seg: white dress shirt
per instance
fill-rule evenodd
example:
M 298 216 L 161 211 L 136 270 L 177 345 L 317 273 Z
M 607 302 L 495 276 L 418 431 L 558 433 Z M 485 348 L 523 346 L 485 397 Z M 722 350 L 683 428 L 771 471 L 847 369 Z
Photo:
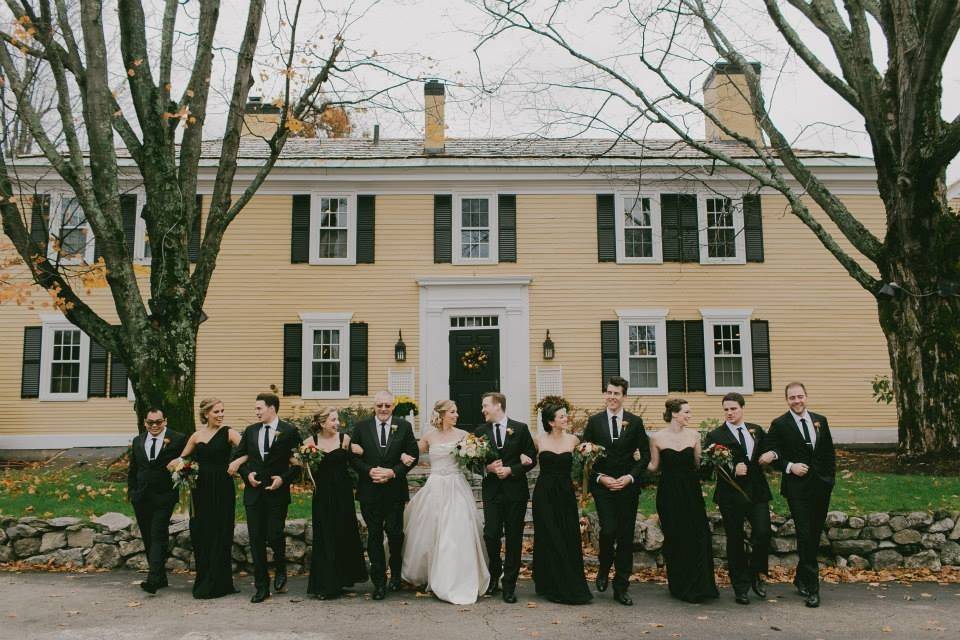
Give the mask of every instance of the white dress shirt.
M 276 417 L 270 422 L 264 424 L 258 432 L 258 437 L 257 439 L 262 458 L 266 456 L 267 452 L 263 450 L 263 431 L 266 426 L 270 426 L 269 441 L 269 446 L 272 446 L 276 438 L 280 418 Z
M 622 407 L 617 414 L 611 413 L 609 409 L 607 411 L 608 433 L 613 440 L 613 430 L 612 419 L 615 415 L 617 419 L 617 432 L 618 438 L 623 434 L 623 411 Z
M 801 438 L 804 438 L 803 429 L 800 420 L 802 419 L 806 420 L 808 433 L 810 438 L 811 444 L 815 446 L 817 438 L 816 430 L 814 427 L 813 420 L 807 411 L 800 415 L 799 415 L 790 410 L 790 416 L 794 419 L 796 426 Z M 793 463 L 791 462 L 786 465 L 786 473 L 790 474 Z
M 493 422 L 494 438 L 494 445 L 498 440 L 504 446 L 507 433 L 506 435 L 506 426 L 509 419 L 505 416 L 502 420 Z
M 727 422 L 726 425 L 732 434 L 735 440 L 739 443 L 739 431 L 742 427 L 742 431 L 746 445 L 746 451 L 748 460 L 752 460 L 755 443 L 753 438 L 745 424 L 737 425 Z
M 385 435 L 384 446 L 389 444 L 391 433 L 391 428 L 392 416 L 385 421 L 381 421 L 379 418 L 375 417 L 375 421 L 377 433 L 377 440 L 380 444 L 380 439 L 381 427 L 385 425 Z
M 144 450 L 149 461 L 150 459 L 150 453 L 152 440 L 156 438 L 157 442 L 154 451 L 156 456 L 158 456 L 162 448 L 166 432 L 166 426 L 158 436 L 154 436 L 147 432 L 144 441 Z

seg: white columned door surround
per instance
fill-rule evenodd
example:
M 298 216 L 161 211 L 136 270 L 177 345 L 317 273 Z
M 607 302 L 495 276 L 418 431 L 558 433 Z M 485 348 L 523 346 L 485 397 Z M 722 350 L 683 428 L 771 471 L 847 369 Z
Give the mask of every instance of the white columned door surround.
M 507 396 L 507 414 L 511 417 L 529 423 L 531 413 L 529 388 L 530 384 L 529 300 L 528 289 L 533 278 L 527 276 L 480 277 L 458 276 L 418 278 L 420 309 L 420 404 L 424 418 L 424 427 L 428 424 L 434 403 L 449 396 L 449 336 L 452 316 L 496 316 L 498 320 L 500 346 L 500 391 Z

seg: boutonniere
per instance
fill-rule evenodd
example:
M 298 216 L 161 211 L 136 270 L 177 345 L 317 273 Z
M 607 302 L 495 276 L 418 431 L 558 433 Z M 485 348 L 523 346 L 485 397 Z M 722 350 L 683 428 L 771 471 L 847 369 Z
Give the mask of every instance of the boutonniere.
M 814 421 L 813 423 L 815 431 L 815 432 L 819 433 L 819 432 L 821 425 L 819 421 Z
M 757 432 L 757 430 L 753 428 L 748 428 L 748 431 L 752 437 L 756 438 Z
M 512 436 L 514 433 L 514 429 L 511 427 L 507 427 L 506 429 L 506 433 L 508 436 Z
M 163 442 L 164 445 L 166 445 L 170 444 L 171 441 L 170 438 L 164 438 L 162 442 Z
M 398 429 L 398 425 L 394 424 L 392 424 L 390 429 L 391 433 L 396 433 L 397 429 Z
M 630 424 L 628 421 L 622 421 L 620 428 L 621 432 L 625 431 L 629 428 Z

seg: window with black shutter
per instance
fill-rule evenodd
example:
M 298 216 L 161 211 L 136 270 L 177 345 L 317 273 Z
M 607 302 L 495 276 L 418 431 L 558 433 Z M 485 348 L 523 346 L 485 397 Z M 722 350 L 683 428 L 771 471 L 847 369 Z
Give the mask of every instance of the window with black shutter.
M 761 199 L 758 194 L 744 194 L 743 199 L 744 231 L 747 262 L 764 262 L 764 248 L 762 224 L 762 214 Z
M 32 240 L 39 245 L 46 246 L 49 240 L 49 232 L 50 198 L 50 194 L 34 194 L 32 203 L 30 235 Z
M 299 396 L 302 392 L 302 372 L 303 326 L 299 323 L 284 324 L 283 337 L 283 396 Z
M 367 395 L 368 391 L 368 324 L 361 322 L 350 323 L 349 338 L 350 350 L 349 395 Z
M 298 194 L 292 196 L 291 259 L 291 263 L 309 263 L 310 229 L 311 196 L 307 194 Z
M 124 235 L 125 246 L 129 256 L 134 257 L 135 252 L 138 210 L 137 194 L 122 194 L 120 198 L 121 222 Z
M 40 389 L 40 378 L 43 328 L 39 326 L 29 326 L 24 328 L 23 350 L 22 357 L 21 398 L 38 398 Z
M 357 225 L 356 248 L 356 263 L 361 264 L 371 264 L 375 262 L 375 195 L 357 195 Z
M 602 382 L 601 389 L 605 392 L 608 380 L 612 377 L 621 375 L 620 368 L 619 321 L 613 320 L 605 320 L 600 322 L 601 344 L 601 366 Z
M 452 263 L 452 195 L 446 194 L 439 194 L 434 196 L 434 263 Z
M 754 391 L 772 391 L 772 379 L 770 346 L 769 323 L 765 320 L 752 320 L 750 324 L 751 332 L 751 344 L 753 375 L 753 383 Z
M 596 200 L 598 255 L 598 262 L 616 262 L 615 200 L 615 196 L 611 194 L 597 194 Z
M 498 244 L 499 262 L 517 262 L 517 240 L 516 217 L 516 196 L 500 194 L 498 198 Z
M 127 397 L 129 384 L 128 369 L 125 363 L 115 354 L 111 353 L 109 360 L 110 364 L 109 371 L 109 397 Z
M 105 348 L 96 341 L 91 339 L 90 344 L 88 374 L 88 382 L 87 393 L 88 397 L 107 397 L 107 384 L 108 354 Z
M 203 195 L 196 193 L 194 215 L 189 235 L 188 250 L 189 259 L 191 263 L 196 263 L 198 259 L 202 237 L 202 228 L 201 224 Z

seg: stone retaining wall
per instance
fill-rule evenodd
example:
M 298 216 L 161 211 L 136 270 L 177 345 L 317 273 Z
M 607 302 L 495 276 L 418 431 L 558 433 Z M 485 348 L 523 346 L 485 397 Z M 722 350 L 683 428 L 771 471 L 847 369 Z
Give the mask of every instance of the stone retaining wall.
M 944 566 L 960 566 L 960 512 L 875 513 L 864 516 L 852 516 L 835 511 L 829 513 L 825 530 L 821 537 L 821 559 L 825 564 L 861 568 L 885 569 L 902 567 L 938 570 Z M 34 517 L 0 519 L 0 563 L 20 561 L 30 564 L 108 569 L 116 568 L 147 569 L 139 529 L 131 518 L 119 513 L 109 513 L 91 520 L 69 517 L 42 519 Z M 662 566 L 663 535 L 655 517 L 640 516 L 637 521 L 634 558 L 637 569 Z M 286 523 L 288 569 L 295 574 L 309 564 L 312 529 L 311 523 L 300 518 Z M 794 521 L 774 515 L 770 565 L 792 567 L 797 563 Z M 192 569 L 193 557 L 187 518 L 176 514 L 170 523 L 171 555 L 167 564 L 169 569 Z M 235 526 L 233 553 L 235 570 L 253 571 L 245 522 Z M 725 555 L 725 539 L 719 514 L 710 514 L 714 553 L 719 567 Z M 596 514 L 587 516 L 586 539 L 595 545 L 597 528 Z

